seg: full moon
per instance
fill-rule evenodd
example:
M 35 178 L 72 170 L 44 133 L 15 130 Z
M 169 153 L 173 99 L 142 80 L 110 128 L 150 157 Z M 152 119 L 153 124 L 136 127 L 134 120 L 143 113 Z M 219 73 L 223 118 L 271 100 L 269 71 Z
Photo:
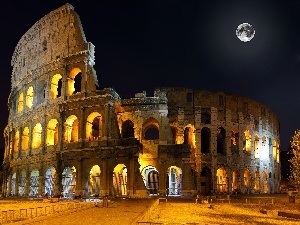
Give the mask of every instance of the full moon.
M 255 32 L 255 31 L 252 25 L 247 23 L 243 23 L 239 25 L 236 30 L 236 35 L 241 41 L 246 42 L 250 41 L 254 36 Z

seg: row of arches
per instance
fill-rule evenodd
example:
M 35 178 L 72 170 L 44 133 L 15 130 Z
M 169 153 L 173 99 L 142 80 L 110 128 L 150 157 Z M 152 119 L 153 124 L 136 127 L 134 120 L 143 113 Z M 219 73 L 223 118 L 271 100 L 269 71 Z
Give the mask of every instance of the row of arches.
M 24 92 L 19 92 L 17 100 L 17 113 L 20 114 L 24 111 L 25 107 L 29 109 L 33 106 L 35 101 L 38 104 L 42 102 L 41 99 L 45 99 L 46 97 L 46 93 L 48 93 L 46 85 L 42 81 L 43 85 L 41 86 L 42 87 L 38 86 L 34 87 L 37 89 L 35 92 L 33 86 L 28 87 L 28 89 L 23 93 Z M 69 96 L 73 95 L 74 93 L 81 92 L 81 87 L 82 73 L 80 69 L 78 68 L 73 68 L 70 72 L 67 78 L 66 85 L 66 95 Z M 50 81 L 49 94 L 49 98 L 53 100 L 54 99 L 61 97 L 62 93 L 63 83 L 63 78 L 61 74 L 54 74 L 51 79 Z M 36 93 L 42 96 L 33 95 Z M 39 89 L 43 89 L 44 90 L 39 90 Z M 36 101 L 33 100 L 36 99 Z

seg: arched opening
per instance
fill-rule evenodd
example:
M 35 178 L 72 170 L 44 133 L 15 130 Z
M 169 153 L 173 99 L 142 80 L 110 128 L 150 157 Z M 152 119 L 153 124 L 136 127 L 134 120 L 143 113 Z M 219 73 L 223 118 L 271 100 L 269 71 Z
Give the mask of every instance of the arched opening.
M 141 170 L 141 174 L 143 178 L 144 184 L 146 188 L 149 195 L 156 195 L 158 194 L 159 182 L 158 183 L 159 179 L 158 172 L 155 167 L 151 166 L 146 166 Z
M 189 126 L 185 127 L 184 132 L 184 144 L 189 144 L 191 147 L 195 147 L 195 135 L 194 130 L 195 130 L 193 126 L 191 125 L 187 125 Z
M 246 189 L 245 192 L 249 194 L 251 185 L 250 180 L 251 182 L 251 174 L 249 170 L 245 170 L 244 175 L 244 185 Z
M 256 192 L 260 192 L 260 176 L 259 171 L 256 171 L 255 174 L 254 180 L 255 178 L 254 183 L 254 191 Z
M 251 134 L 249 130 L 245 130 L 247 131 L 244 131 L 243 148 L 243 150 L 247 151 L 248 152 L 252 151 L 251 150 Z
M 75 195 L 76 185 L 76 169 L 73 165 L 73 167 L 68 166 L 67 168 L 66 166 L 62 173 L 62 185 L 63 189 L 62 192 L 63 198 L 73 199 Z
M 51 80 L 50 95 L 50 99 L 55 99 L 61 96 L 62 82 L 62 76 L 60 74 L 57 74 L 53 75 L 53 76 Z
M 113 180 L 114 192 L 116 196 L 127 196 L 127 169 L 125 165 L 123 164 L 119 164 L 114 168 L 113 175 Z
M 29 129 L 30 128 L 26 127 L 23 129 L 22 136 L 22 150 L 27 150 L 29 147 Z
M 208 124 L 212 123 L 211 122 L 211 116 L 209 112 L 201 112 L 201 123 Z
M 225 155 L 226 153 L 226 132 L 224 128 L 223 127 L 219 127 L 217 130 L 217 153 Z
M 239 175 L 238 171 L 233 171 L 232 176 L 232 190 L 233 192 L 236 191 L 240 190 Z
M 263 175 L 263 192 L 264 194 L 269 193 L 268 177 L 268 174 L 265 170 L 262 175 Z
M 19 96 L 18 103 L 18 105 L 17 110 L 19 114 L 22 113 L 23 109 L 23 102 L 24 96 L 22 91 Z
M 58 121 L 56 119 L 52 119 L 48 122 L 47 127 L 47 135 L 46 142 L 47 146 L 56 145 L 58 142 Z
M 32 148 L 39 148 L 41 145 L 41 139 L 42 131 L 42 127 L 40 123 L 37 123 L 33 129 L 32 144 Z
M 69 75 L 67 82 L 68 87 L 67 88 L 67 92 L 68 96 L 70 96 L 75 93 L 80 92 L 81 92 L 81 86 L 82 74 L 80 69 L 79 68 L 76 68 L 72 69 Z
M 273 159 L 276 160 L 277 156 L 277 143 L 274 139 L 273 144 Z
M 77 142 L 78 140 L 78 120 L 76 116 L 74 115 L 72 115 L 68 117 L 65 123 L 65 131 L 64 138 L 65 142 L 69 143 L 72 142 Z
M 36 105 L 39 105 L 44 102 L 46 95 L 45 96 L 46 88 L 46 81 L 42 80 L 39 80 L 37 84 L 36 85 L 36 94 L 37 92 L 36 97 Z
M 206 195 L 210 193 L 211 187 L 211 175 L 212 177 L 211 170 L 209 168 L 205 167 L 204 167 L 201 172 L 200 175 L 200 191 L 201 195 Z
M 219 168 L 217 171 L 217 175 L 216 173 L 217 179 L 217 190 L 219 193 L 223 193 L 227 192 L 228 188 L 228 180 L 226 170 L 223 168 Z
M 31 108 L 33 104 L 33 95 L 34 93 L 33 88 L 34 87 L 30 86 L 27 91 L 26 98 L 26 106 L 29 108 Z
M 37 196 L 38 194 L 39 181 L 38 183 L 39 176 L 39 171 L 36 169 L 32 171 L 30 175 L 30 189 L 29 196 Z
M 85 188 L 85 195 L 89 196 L 93 196 L 96 197 L 100 196 L 100 177 L 101 171 L 99 166 L 98 165 L 94 165 L 91 169 L 89 174 L 89 178 L 88 183 Z
M 26 180 L 26 171 L 23 169 L 20 174 L 19 185 L 19 196 L 24 196 L 25 192 Z
M 56 180 L 57 178 L 56 169 L 52 166 L 48 168 L 45 174 L 45 188 L 44 192 L 46 196 L 48 196 L 53 197 L 55 193 L 56 189 Z
M 167 195 L 174 196 L 183 194 L 182 193 L 182 172 L 181 168 L 174 166 L 172 166 L 168 168 L 168 174 L 167 172 L 168 177 L 167 182 L 168 182 L 167 189 Z
M 130 120 L 126 120 L 126 121 L 122 123 L 122 138 L 127 138 L 134 137 L 134 123 Z
M 268 160 L 269 158 L 269 150 L 267 142 L 267 139 L 264 135 L 262 138 L 261 149 L 261 153 L 260 158 L 263 160 Z
M 16 172 L 14 172 L 12 176 L 11 183 L 11 195 L 14 196 L 16 195 Z
M 255 158 L 259 158 L 260 156 L 260 152 L 259 139 L 258 135 L 255 135 L 254 140 L 254 154 Z
M 100 139 L 100 138 L 102 134 L 102 118 L 101 114 L 97 112 L 93 112 L 87 117 L 86 128 L 86 138 L 89 140 L 96 140 Z
M 159 125 L 156 119 L 152 118 L 150 118 L 144 122 L 143 127 L 143 140 L 158 140 L 159 138 Z
M 15 132 L 14 143 L 14 152 L 18 152 L 19 146 L 19 131 L 17 131 Z
M 210 133 L 210 129 L 206 127 L 204 127 L 203 129 L 202 127 L 201 134 L 201 152 L 204 153 L 210 153 L 210 138 L 211 134 Z

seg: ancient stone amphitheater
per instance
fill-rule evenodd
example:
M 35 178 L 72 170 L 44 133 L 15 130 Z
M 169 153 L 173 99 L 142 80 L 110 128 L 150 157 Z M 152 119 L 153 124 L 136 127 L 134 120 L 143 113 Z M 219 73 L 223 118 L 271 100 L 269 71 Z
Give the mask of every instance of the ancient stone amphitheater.
M 161 195 L 178 196 L 192 195 L 198 192 L 203 194 L 240 192 L 245 193 L 274 193 L 279 191 L 280 172 L 279 155 L 279 122 L 275 114 L 266 106 L 249 98 L 228 93 L 180 88 L 159 88 L 154 91 L 154 96 L 147 96 L 145 92 L 135 94 L 134 98 L 122 99 L 112 87 L 99 90 L 95 68 L 94 45 L 86 40 L 79 17 L 70 4 L 66 4 L 40 19 L 22 36 L 15 49 L 12 59 L 11 93 L 8 100 L 9 112 L 8 124 L 4 131 L 5 142 L 3 195 L 8 196 L 38 196 L 44 194 L 66 198 L 110 195 L 116 196 L 144 197 Z

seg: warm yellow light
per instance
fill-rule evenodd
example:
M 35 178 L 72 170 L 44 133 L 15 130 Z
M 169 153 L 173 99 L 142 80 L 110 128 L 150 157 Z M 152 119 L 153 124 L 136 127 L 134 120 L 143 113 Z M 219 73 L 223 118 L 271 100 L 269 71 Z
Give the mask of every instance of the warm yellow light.
M 18 152 L 19 142 L 19 131 L 17 131 L 15 132 L 14 145 L 14 152 Z
M 21 113 L 23 110 L 23 102 L 24 96 L 22 91 L 19 96 L 18 103 L 18 113 Z
M 62 77 L 60 74 L 56 74 L 52 77 L 51 81 L 50 90 L 50 98 L 52 99 L 56 99 L 58 96 L 58 83 L 60 79 L 61 81 Z
M 86 139 L 90 140 L 97 139 L 101 136 L 102 124 L 102 118 L 100 113 L 96 112 L 92 112 L 87 118 L 86 127 Z
M 32 148 L 39 148 L 41 145 L 41 139 L 42 131 L 42 127 L 40 123 L 37 123 L 33 129 L 32 144 Z
M 47 135 L 46 142 L 47 146 L 53 145 L 57 144 L 58 134 L 58 121 L 56 119 L 52 119 L 48 122 L 47 129 Z
M 74 115 L 72 115 L 68 117 L 65 123 L 65 130 L 64 137 L 66 142 L 77 142 L 78 140 L 78 120 L 76 116 Z
M 26 106 L 29 108 L 31 108 L 33 104 L 33 91 L 34 93 L 33 88 L 34 87 L 30 86 L 27 91 L 26 98 Z
M 68 78 L 67 79 L 67 95 L 70 96 L 74 93 L 75 89 L 75 80 L 74 82 L 75 77 L 82 71 L 78 68 L 73 68 L 75 69 L 72 69 L 70 73 Z
M 29 147 L 29 129 L 30 128 L 26 127 L 23 129 L 22 138 L 22 150 L 27 150 Z

